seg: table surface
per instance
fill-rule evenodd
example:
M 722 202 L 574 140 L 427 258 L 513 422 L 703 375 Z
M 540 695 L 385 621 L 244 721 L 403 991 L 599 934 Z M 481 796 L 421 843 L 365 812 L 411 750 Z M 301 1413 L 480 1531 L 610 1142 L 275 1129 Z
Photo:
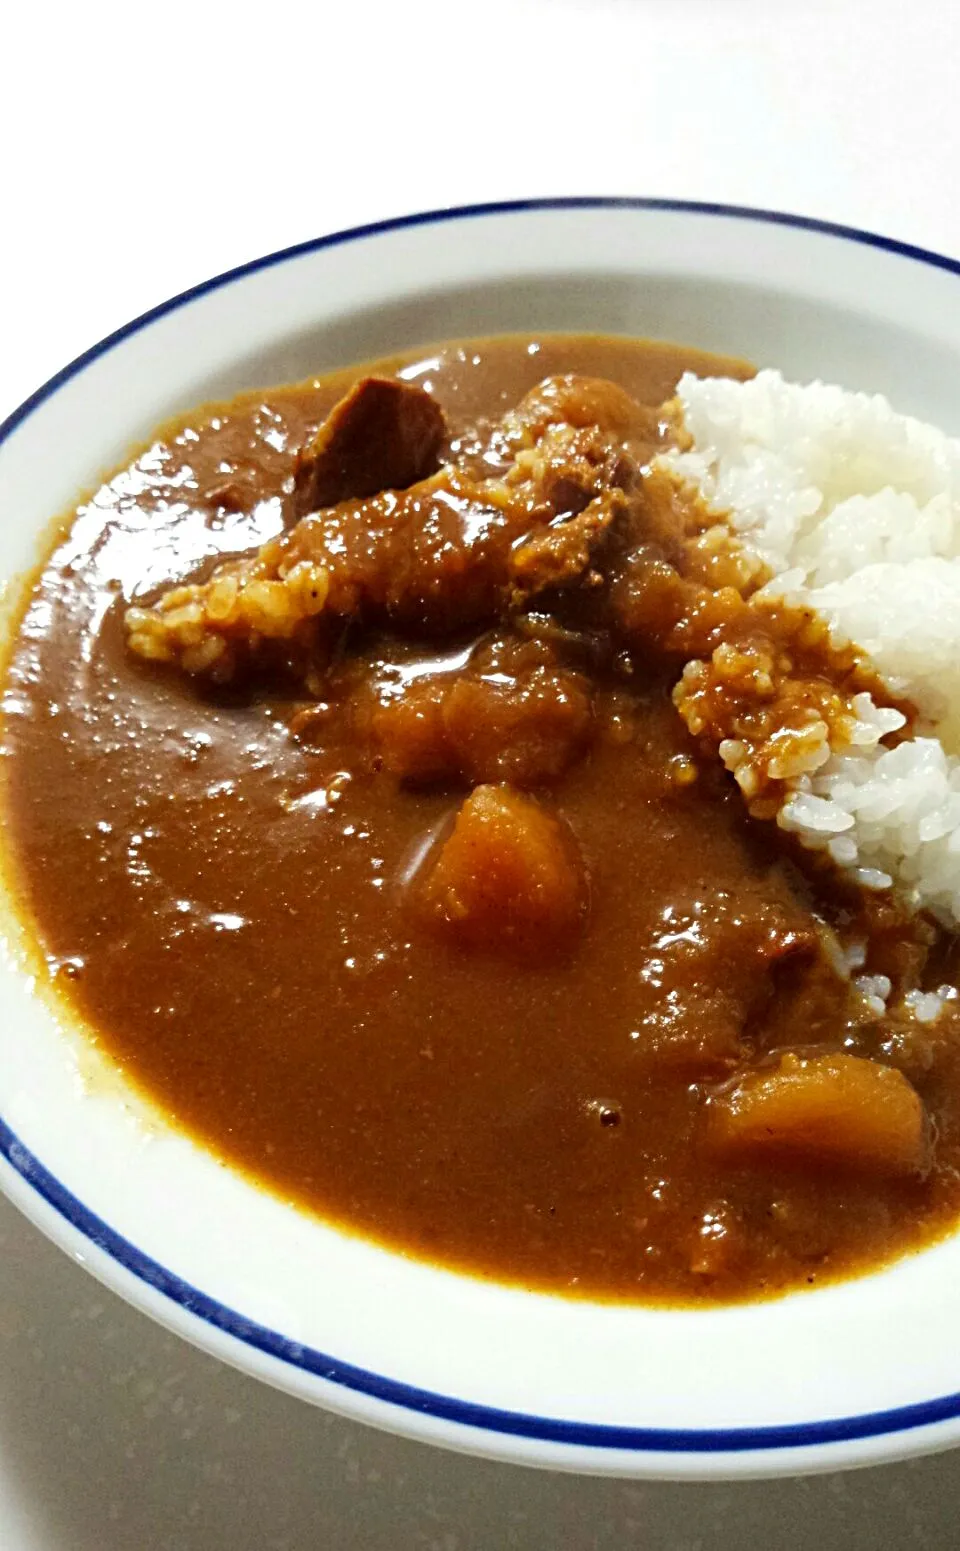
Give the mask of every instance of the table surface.
M 0 251 L 0 417 L 69 358 L 155 301 L 257 254 L 359 222 L 428 207 L 539 194 L 646 194 L 770 206 L 866 227 L 960 257 L 960 114 L 955 110 L 960 11 L 953 0 L 480 0 L 354 0 L 341 7 L 276 0 L 257 10 L 203 0 L 170 0 L 161 8 L 95 1 L 69 8 L 37 0 L 5 11 L 0 66 L 6 236 Z M 955 1454 L 850 1475 L 732 1486 L 640 1485 L 556 1476 L 459 1458 L 347 1424 L 259 1386 L 179 1342 L 105 1292 L 0 1201 L 0 1546 L 5 1551 L 471 1551 L 599 1551 L 630 1545 L 657 1551 L 734 1551 L 769 1544 L 781 1551 L 956 1546 L 960 1469 Z

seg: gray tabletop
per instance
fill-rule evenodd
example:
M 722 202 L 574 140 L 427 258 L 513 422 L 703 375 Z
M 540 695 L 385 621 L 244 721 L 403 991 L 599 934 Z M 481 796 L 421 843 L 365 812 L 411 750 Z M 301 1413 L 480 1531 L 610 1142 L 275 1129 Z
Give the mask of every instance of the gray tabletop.
M 235 1373 L 163 1331 L 99 1286 L 0 1200 L 0 1490 L 5 1500 L 3 1551 L 422 1551 L 606 1551 L 629 1546 L 652 1551 L 757 1551 L 818 1551 L 960 1545 L 960 1459 L 954 1454 L 840 1476 L 722 1486 L 650 1485 L 563 1476 L 476 1461 L 403 1441 L 333 1418 Z

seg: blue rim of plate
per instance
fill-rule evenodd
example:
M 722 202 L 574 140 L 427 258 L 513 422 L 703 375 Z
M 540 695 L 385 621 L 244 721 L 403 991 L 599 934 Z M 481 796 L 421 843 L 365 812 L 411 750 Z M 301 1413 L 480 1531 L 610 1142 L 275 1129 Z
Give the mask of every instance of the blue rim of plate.
M 420 1389 L 358 1367 L 299 1344 L 246 1318 L 177 1277 L 103 1222 L 50 1173 L 0 1117 L 0 1157 L 77 1232 L 140 1281 L 204 1323 L 273 1358 L 336 1385 L 412 1413 L 491 1433 L 575 1447 L 650 1453 L 705 1455 L 813 1447 L 877 1437 L 960 1418 L 960 1393 L 887 1410 L 815 1422 L 721 1429 L 664 1429 L 577 1422 L 506 1411 Z M 423 212 L 367 224 L 300 243 L 241 265 L 187 289 L 128 322 L 71 361 L 32 394 L 0 424 L 0 447 L 31 413 L 100 356 L 170 312 L 234 281 L 309 253 L 408 228 L 482 217 L 550 211 L 623 209 L 718 217 L 797 229 L 854 242 L 960 276 L 960 263 L 930 250 L 840 224 L 775 211 L 714 203 L 654 198 L 576 196 L 485 203 Z

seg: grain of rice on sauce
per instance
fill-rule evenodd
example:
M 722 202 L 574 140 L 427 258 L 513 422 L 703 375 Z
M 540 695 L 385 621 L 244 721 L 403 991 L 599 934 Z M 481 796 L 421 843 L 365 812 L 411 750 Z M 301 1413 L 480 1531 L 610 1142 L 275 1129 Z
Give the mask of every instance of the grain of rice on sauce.
M 748 382 L 683 376 L 676 392 L 690 446 L 663 455 L 657 463 L 695 488 L 702 501 L 771 572 L 762 593 L 819 611 L 837 644 L 856 643 L 895 697 L 912 700 L 920 715 L 912 734 L 891 747 L 884 741 L 906 725 L 902 712 L 864 692 L 853 699 L 856 723 L 842 747 L 824 725 L 803 768 L 789 774 L 777 822 L 812 848 L 824 849 L 867 888 L 899 887 L 914 904 L 960 923 L 960 441 L 892 409 L 887 400 L 822 384 L 798 385 L 767 369 Z M 735 768 L 737 752 L 732 743 L 719 751 L 730 768 Z

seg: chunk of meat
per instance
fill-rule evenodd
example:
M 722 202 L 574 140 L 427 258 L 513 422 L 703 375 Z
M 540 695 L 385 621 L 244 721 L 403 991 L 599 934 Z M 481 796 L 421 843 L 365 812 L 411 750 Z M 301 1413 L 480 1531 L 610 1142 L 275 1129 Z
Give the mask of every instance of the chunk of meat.
M 592 568 L 597 554 L 616 517 L 624 509 L 620 492 L 609 492 L 596 498 L 577 515 L 555 519 L 543 528 L 519 541 L 514 547 L 511 562 L 515 596 L 518 602 L 526 602 L 543 592 L 563 588 L 585 580 L 589 585 L 599 586 L 604 578 Z
M 131 607 L 125 615 L 129 647 L 140 656 L 225 680 L 260 660 L 262 639 L 291 641 L 290 665 L 309 682 L 318 669 L 315 662 L 304 672 L 311 642 L 322 639 L 316 617 L 387 624 L 416 634 L 443 634 L 495 619 L 548 579 L 551 586 L 571 583 L 639 481 L 639 468 L 620 444 L 595 425 L 548 424 L 536 437 L 522 418 L 523 404 L 498 427 L 494 474 L 479 478 L 474 456 L 445 465 L 435 474 L 403 491 L 391 490 L 313 513 L 254 555 L 217 566 L 207 581 L 172 588 L 151 607 Z M 590 512 L 594 511 L 558 565 L 548 542 L 543 553 L 524 562 L 522 541 L 550 527 L 560 517 Z M 516 554 L 524 574 L 516 575 Z
M 816 999 L 804 995 L 804 983 L 817 959 L 818 941 L 811 918 L 776 874 L 745 873 L 739 893 L 703 886 L 694 899 L 675 897 L 663 912 L 659 930 L 646 946 L 640 977 L 656 996 L 638 1027 L 634 1059 L 654 1069 L 684 1072 L 692 1080 L 722 1076 L 745 1058 L 744 1041 L 778 992 L 781 974 L 791 971 L 788 994 L 814 1018 Z M 832 1012 L 836 1004 L 835 995 L 824 1000 Z
M 532 520 L 527 503 L 506 490 L 488 490 L 450 468 L 402 493 L 390 492 L 363 502 L 349 502 L 302 520 L 282 543 L 276 566 L 281 573 L 305 561 L 324 568 L 331 579 L 326 608 L 341 618 L 383 622 L 428 635 L 442 635 L 480 623 L 494 614 L 508 584 L 510 551 L 515 538 Z
M 456 674 L 441 674 L 405 685 L 402 694 L 387 693 L 372 706 L 367 729 L 382 768 L 406 781 L 417 783 L 443 779 L 463 779 L 474 783 L 506 781 L 525 788 L 558 778 L 585 750 L 594 731 L 590 684 L 582 674 L 558 664 L 548 646 L 535 641 L 521 642 L 497 639 L 476 650 L 467 666 Z
M 868 1059 L 841 1053 L 805 1058 L 793 1053 L 782 1056 L 776 1068 L 752 1072 L 729 1094 L 712 1098 L 707 1111 L 706 1140 L 714 1154 L 745 1160 L 776 1157 L 897 1175 L 923 1174 L 930 1161 L 927 1119 L 919 1095 L 900 1071 Z
M 611 614 L 616 631 L 634 653 L 642 658 L 652 655 L 671 656 L 681 665 L 689 654 L 687 640 L 676 640 L 676 622 L 687 620 L 703 607 L 705 589 L 683 577 L 674 564 L 666 558 L 657 545 L 641 541 L 621 560 L 611 590 Z
M 404 489 L 435 473 L 446 430 L 444 415 L 436 401 L 421 388 L 395 380 L 371 377 L 360 380 L 333 408 L 310 443 L 300 452 L 295 473 L 295 510 L 297 517 L 353 499 L 361 499 L 389 489 Z
M 546 378 L 496 423 L 457 439 L 458 460 L 475 475 L 531 462 L 535 449 L 541 482 L 562 511 L 573 513 L 583 509 L 583 487 L 563 466 L 573 454 L 592 489 L 597 466 L 604 466 L 603 484 L 631 488 L 657 439 L 658 412 L 637 402 L 615 382 L 574 374 Z
M 302 519 L 289 533 L 268 542 L 255 556 L 218 565 L 208 581 L 173 587 L 151 607 L 129 607 L 125 617 L 129 648 L 139 656 L 225 681 L 264 662 L 263 641 L 291 642 L 290 666 L 309 683 L 322 664 L 311 658 L 311 646 L 323 638 L 313 625 L 318 618 L 387 623 L 418 634 L 439 635 L 480 623 L 494 616 L 511 587 L 510 556 L 513 540 L 532 522 L 528 504 L 505 488 L 490 492 L 449 468 L 404 492 L 389 492 L 361 501 L 346 502 Z
M 576 428 L 597 427 L 618 443 L 636 442 L 645 446 L 656 442 L 659 410 L 641 404 L 618 384 L 610 380 L 577 374 L 564 374 L 546 378 L 526 395 L 515 415 L 538 439 L 549 425 L 564 424 Z
M 570 946 L 584 920 L 587 901 L 585 871 L 568 828 L 535 801 L 505 785 L 479 785 L 461 807 L 454 826 L 425 882 L 422 897 L 426 911 L 438 928 L 475 947 L 506 949 L 537 957 Z

